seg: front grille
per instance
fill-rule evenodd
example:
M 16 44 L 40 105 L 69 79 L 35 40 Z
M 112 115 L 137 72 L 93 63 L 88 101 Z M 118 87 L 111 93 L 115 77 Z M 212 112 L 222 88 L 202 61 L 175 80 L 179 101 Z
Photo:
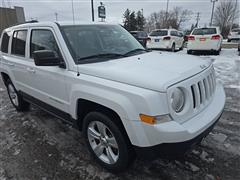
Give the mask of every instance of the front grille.
M 215 75 L 213 69 L 208 75 L 201 80 L 197 82 L 196 83 L 191 85 L 192 102 L 193 109 L 196 109 L 200 107 L 200 106 L 205 104 L 206 102 L 210 100 L 214 93 L 216 86 L 216 80 Z

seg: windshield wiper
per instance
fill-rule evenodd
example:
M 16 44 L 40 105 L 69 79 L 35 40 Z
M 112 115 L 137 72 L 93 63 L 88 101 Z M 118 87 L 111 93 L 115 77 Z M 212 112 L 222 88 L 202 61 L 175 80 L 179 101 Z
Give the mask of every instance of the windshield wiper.
M 83 57 L 78 59 L 79 61 L 84 60 L 98 58 L 113 58 L 126 57 L 126 56 L 122 54 L 112 53 L 104 53 L 102 54 L 97 54 L 89 56 Z
M 134 49 L 124 54 L 126 56 L 131 55 L 129 54 L 133 54 L 139 52 L 144 52 L 142 51 L 147 52 L 148 52 L 148 50 L 139 48 L 135 49 Z

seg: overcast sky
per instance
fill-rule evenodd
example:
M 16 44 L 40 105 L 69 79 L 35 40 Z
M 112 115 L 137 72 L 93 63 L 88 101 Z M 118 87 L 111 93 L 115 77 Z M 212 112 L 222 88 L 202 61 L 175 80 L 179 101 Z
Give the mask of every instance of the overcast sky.
M 55 21 L 55 17 L 54 12 L 58 13 L 58 17 L 59 21 L 72 21 L 72 4 L 71 0 L 5 0 L 5 5 L 18 6 L 24 7 L 26 19 L 36 18 L 41 21 Z M 106 7 L 107 19 L 108 22 L 113 22 L 122 23 L 122 18 L 124 11 L 128 8 L 135 11 L 143 9 L 145 18 L 147 17 L 153 12 L 157 12 L 161 10 L 166 10 L 167 0 L 102 0 Z M 191 23 L 196 23 L 196 16 L 197 12 L 200 12 L 200 26 L 203 26 L 205 24 L 209 24 L 210 20 L 212 4 L 209 0 L 169 0 L 169 9 L 178 6 L 187 9 L 192 10 L 194 13 L 190 22 L 186 26 L 187 28 L 191 26 Z M 75 19 L 78 21 L 91 21 L 91 0 L 73 0 L 75 15 Z M 94 0 L 95 13 L 95 17 L 97 17 L 97 8 L 101 0 Z M 218 1 L 216 5 L 219 3 Z

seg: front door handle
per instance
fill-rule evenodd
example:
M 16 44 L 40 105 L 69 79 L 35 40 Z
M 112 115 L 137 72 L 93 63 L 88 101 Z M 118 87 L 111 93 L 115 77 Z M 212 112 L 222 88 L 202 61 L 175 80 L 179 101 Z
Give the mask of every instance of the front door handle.
M 36 71 L 32 68 L 27 68 L 27 71 L 31 73 L 36 73 Z

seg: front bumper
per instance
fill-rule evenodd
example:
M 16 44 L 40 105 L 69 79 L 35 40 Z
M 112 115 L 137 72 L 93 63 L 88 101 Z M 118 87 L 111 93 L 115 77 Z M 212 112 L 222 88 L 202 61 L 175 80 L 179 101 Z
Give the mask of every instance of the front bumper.
M 134 132 L 135 136 L 133 144 L 135 146 L 144 148 L 145 147 L 152 147 L 160 144 L 171 143 L 179 143 L 188 141 L 193 139 L 203 133 L 217 121 L 220 117 L 222 113 L 225 103 L 225 93 L 222 85 L 217 84 L 215 93 L 210 104 L 203 110 L 198 114 L 190 119 L 181 123 L 174 121 L 167 122 L 154 125 L 150 125 L 139 121 L 135 121 L 134 126 Z
M 169 158 L 174 158 L 183 156 L 188 152 L 196 145 L 198 144 L 211 132 L 215 125 L 217 123 L 221 116 L 214 122 L 214 123 L 198 136 L 190 140 L 182 142 L 174 143 L 165 143 L 158 145 L 157 145 L 150 147 L 139 147 L 135 146 L 135 150 L 138 156 L 139 157 L 143 159 L 155 159 L 156 157 Z

